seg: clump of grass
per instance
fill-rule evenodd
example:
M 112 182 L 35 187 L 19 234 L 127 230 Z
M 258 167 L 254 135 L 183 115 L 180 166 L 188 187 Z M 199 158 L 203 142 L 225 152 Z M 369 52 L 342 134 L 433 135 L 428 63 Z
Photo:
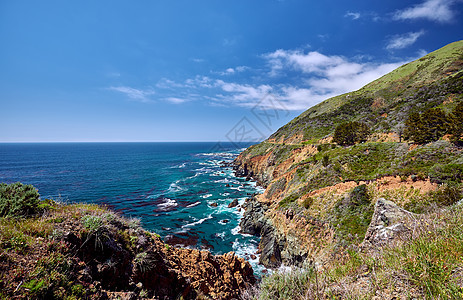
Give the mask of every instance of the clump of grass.
M 260 292 L 257 299 L 316 299 L 309 296 L 315 296 L 313 292 L 309 287 L 311 283 L 311 280 L 314 276 L 314 269 L 295 269 L 288 271 L 280 271 L 275 273 L 270 276 L 264 277 L 260 286 Z
M 153 269 L 155 261 L 152 258 L 147 252 L 141 252 L 136 255 L 134 259 L 134 263 L 136 267 L 141 273 L 145 273 L 152 269 Z
M 86 238 L 84 244 L 85 244 L 94 237 L 95 243 L 95 249 L 99 248 L 103 250 L 105 240 L 109 239 L 108 238 L 107 230 L 104 224 L 102 216 L 90 215 L 84 215 L 82 218 L 82 224 L 85 229 L 82 233 Z

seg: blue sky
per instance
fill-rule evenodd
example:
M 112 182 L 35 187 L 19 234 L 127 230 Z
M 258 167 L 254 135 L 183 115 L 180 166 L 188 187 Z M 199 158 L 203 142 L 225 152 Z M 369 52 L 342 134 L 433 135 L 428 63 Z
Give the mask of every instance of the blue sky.
M 344 1 L 338 0 L 316 1 L 297 0 L 211 1 L 45 1 L 0 0 L 0 142 L 31 141 L 227 141 L 256 140 L 266 137 L 306 109 L 332 96 L 355 90 L 406 62 L 416 59 L 449 43 L 463 38 L 463 0 L 374 0 Z

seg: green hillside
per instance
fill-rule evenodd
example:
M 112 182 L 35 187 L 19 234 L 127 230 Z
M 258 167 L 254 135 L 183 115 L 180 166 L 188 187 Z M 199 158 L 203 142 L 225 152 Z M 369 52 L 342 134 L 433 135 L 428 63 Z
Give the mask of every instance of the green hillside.
M 364 122 L 375 132 L 399 132 L 408 114 L 412 110 L 423 111 L 428 108 L 442 106 L 447 110 L 451 109 L 456 101 L 461 100 L 461 94 L 463 87 L 462 81 L 463 53 L 463 40 L 448 45 L 419 59 L 404 65 L 358 90 L 328 99 L 312 107 L 293 120 L 273 134 L 270 138 L 281 142 L 289 140 L 299 142 L 310 140 L 315 141 L 333 133 L 335 126 L 344 122 L 356 120 Z

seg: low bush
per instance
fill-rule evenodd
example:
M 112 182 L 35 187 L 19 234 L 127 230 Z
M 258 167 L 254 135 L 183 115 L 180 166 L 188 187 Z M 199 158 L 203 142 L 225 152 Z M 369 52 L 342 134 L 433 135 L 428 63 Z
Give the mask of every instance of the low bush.
M 10 184 L 0 183 L 0 217 L 10 217 L 27 216 L 35 214 L 39 211 L 40 196 L 36 188 L 31 185 L 25 185 L 18 182 Z

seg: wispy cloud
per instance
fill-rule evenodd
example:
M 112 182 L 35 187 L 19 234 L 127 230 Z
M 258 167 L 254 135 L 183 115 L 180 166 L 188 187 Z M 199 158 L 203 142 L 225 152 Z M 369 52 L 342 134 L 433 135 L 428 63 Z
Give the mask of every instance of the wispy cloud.
M 221 80 L 215 80 L 215 86 L 220 88 L 222 91 L 227 93 L 228 95 L 220 98 L 230 101 L 230 100 L 235 104 L 242 106 L 253 106 L 258 101 L 263 98 L 272 91 L 272 87 L 268 85 L 260 85 L 256 86 L 244 84 L 233 83 L 225 82 Z
M 336 55 L 328 55 L 317 51 L 291 50 L 280 49 L 273 52 L 262 55 L 264 65 L 254 69 L 242 66 L 227 69 L 222 72 L 212 72 L 210 76 L 198 76 L 179 82 L 164 78 L 156 84 L 158 98 L 174 104 L 180 104 L 190 101 L 207 101 L 209 105 L 220 106 L 228 106 L 253 107 L 270 95 L 277 99 L 285 110 L 303 110 L 331 97 L 355 90 L 391 71 L 407 61 L 388 63 L 374 63 L 367 56 L 350 58 Z M 237 82 L 241 78 L 231 77 L 227 80 L 215 77 L 224 74 L 236 74 L 245 70 L 251 74 L 258 74 L 251 83 Z M 129 95 L 133 98 L 144 99 L 149 96 L 150 92 L 123 87 L 111 88 Z M 275 85 L 271 82 L 280 82 Z
M 351 18 L 352 20 L 356 20 L 360 18 L 361 16 L 361 14 L 357 12 L 352 12 L 348 11 L 344 16 L 345 17 Z
M 400 35 L 396 35 L 391 38 L 388 43 L 386 47 L 386 49 L 390 50 L 401 49 L 405 48 L 415 43 L 419 37 L 420 37 L 426 32 L 423 30 L 416 32 L 411 32 Z
M 436 22 L 443 23 L 451 22 L 455 18 L 456 12 L 450 7 L 457 2 L 461 2 L 461 0 L 427 0 L 422 3 L 406 9 L 397 11 L 394 14 L 393 18 L 396 20 L 406 20 L 425 19 Z
M 130 87 L 126 86 L 118 86 L 116 87 L 110 87 L 107 89 L 114 91 L 124 94 L 131 99 L 134 100 L 141 102 L 149 102 L 151 101 L 150 96 L 155 94 L 154 90 L 150 89 L 143 90 Z
M 232 68 L 228 68 L 224 71 L 220 72 L 218 72 L 218 74 L 223 75 L 232 75 L 234 74 L 243 72 L 249 69 L 249 67 L 245 66 L 237 66 L 239 67 Z
M 165 98 L 165 100 L 171 103 L 176 104 L 180 104 L 188 101 L 187 99 L 175 97 L 167 97 L 169 98 Z

